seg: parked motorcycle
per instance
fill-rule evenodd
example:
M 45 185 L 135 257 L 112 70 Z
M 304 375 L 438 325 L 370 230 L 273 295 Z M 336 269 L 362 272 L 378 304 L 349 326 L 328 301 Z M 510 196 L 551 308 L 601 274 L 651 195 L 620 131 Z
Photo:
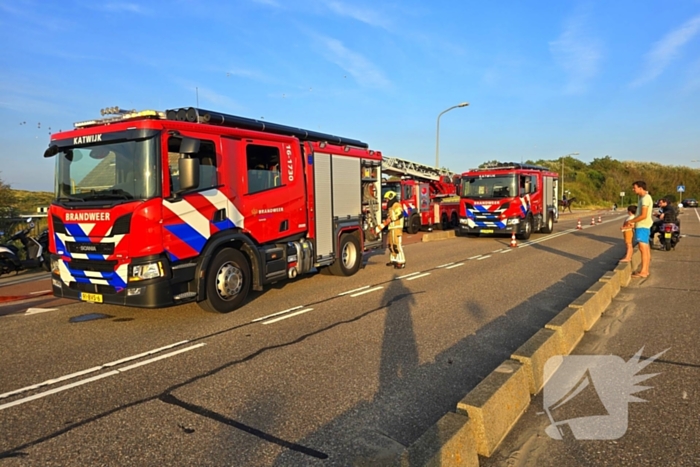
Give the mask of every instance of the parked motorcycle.
M 19 231 L 10 237 L 8 243 L 4 244 L 0 244 L 0 275 L 13 272 L 17 273 L 22 270 L 31 269 L 41 267 L 48 271 L 50 267 L 50 262 L 48 248 L 48 230 L 44 230 L 37 238 L 31 237 L 29 234 L 34 226 L 30 217 L 28 227 Z M 12 242 L 20 241 L 23 247 L 23 253 Z
M 680 237 L 680 230 L 678 226 L 674 223 L 663 223 L 659 230 L 659 238 L 661 245 L 664 250 L 669 251 L 675 247 L 679 241 Z

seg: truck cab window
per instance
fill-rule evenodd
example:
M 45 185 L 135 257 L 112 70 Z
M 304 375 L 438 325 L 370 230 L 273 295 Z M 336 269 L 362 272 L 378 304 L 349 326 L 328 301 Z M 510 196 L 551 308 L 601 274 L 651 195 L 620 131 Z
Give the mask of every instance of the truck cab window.
M 213 141 L 205 140 L 200 140 L 200 148 L 198 153 L 190 155 L 190 157 L 198 158 L 200 162 L 200 181 L 197 190 L 212 188 L 218 186 L 218 178 L 216 168 L 216 163 L 217 159 L 216 154 L 215 145 Z M 179 151 L 181 139 L 176 136 L 171 136 L 168 140 L 168 161 L 171 186 L 171 192 L 174 193 L 180 190 L 178 166 L 178 160 L 181 156 Z
M 248 193 L 255 193 L 277 187 L 282 185 L 280 175 L 280 151 L 278 147 L 274 146 L 269 146 L 250 144 L 246 147 L 247 174 L 248 180 Z
M 407 200 L 409 200 L 413 198 L 413 186 L 409 185 L 404 185 L 403 188 L 403 192 L 402 199 Z

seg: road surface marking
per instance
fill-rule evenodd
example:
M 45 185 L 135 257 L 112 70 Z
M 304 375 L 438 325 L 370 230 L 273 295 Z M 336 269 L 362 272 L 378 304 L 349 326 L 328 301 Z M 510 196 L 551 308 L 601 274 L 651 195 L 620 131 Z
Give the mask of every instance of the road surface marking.
M 0 405 L 0 411 L 54 394 L 102 379 L 108 377 L 116 375 L 143 365 L 148 364 L 186 352 L 204 346 L 204 343 L 201 343 L 153 358 L 137 364 L 131 365 L 121 369 L 117 369 L 82 380 L 52 389 L 8 403 Z
M 429 273 L 431 272 L 426 272 L 428 273 L 425 273 L 408 278 L 407 280 L 412 280 L 424 277 L 431 274 Z
M 488 255 L 484 256 L 477 258 L 478 261 L 489 258 L 490 256 L 491 258 L 491 255 Z
M 304 307 L 302 306 L 297 306 L 292 308 L 278 312 L 258 318 L 252 320 L 251 322 L 256 322 L 265 320 L 282 314 L 288 313 L 290 312 Z
M 500 249 L 492 251 L 492 253 L 497 253 L 501 252 L 502 249 Z
M 467 259 L 470 260 L 471 260 L 479 258 L 479 257 L 483 255 L 477 255 L 469 258 Z
M 514 250 L 508 249 L 503 249 L 505 250 L 500 251 L 501 254 L 506 253 L 513 251 Z
M 356 292 L 362 290 L 366 289 L 370 287 L 370 285 L 368 285 L 363 287 L 362 287 L 348 291 L 338 294 L 338 296 L 342 296 Z
M 415 272 L 401 276 L 395 278 L 395 280 L 398 280 L 410 277 L 415 275 L 420 274 L 420 271 L 416 272 Z
M 30 292 L 29 296 L 30 295 L 40 294 L 45 293 L 53 291 L 49 289 L 50 290 L 44 290 L 32 292 Z
M 444 269 L 451 269 L 462 266 L 466 263 L 461 262 L 461 263 L 454 264 Z
M 27 315 L 36 314 L 54 311 L 58 309 L 56 308 L 47 308 L 49 309 L 43 308 L 28 308 L 25 312 L 24 314 Z
M 118 360 L 94 367 L 52 379 L 16 390 L 5 393 L 0 395 L 0 399 L 15 395 L 42 387 L 54 384 L 80 376 L 124 363 L 157 353 L 189 342 L 190 341 L 186 340 L 172 344 Z
M 382 289 L 383 289 L 383 286 L 379 286 L 377 287 L 353 294 L 351 297 L 355 297 L 369 293 Z
M 444 268 L 451 265 L 455 264 L 454 262 L 450 262 L 450 263 L 445 264 L 435 267 L 438 268 Z
M 698 210 L 696 209 L 693 210 L 695 211 L 697 218 L 698 216 L 698 220 L 700 220 L 700 214 L 698 214 Z
M 313 308 L 305 308 L 305 309 L 291 313 L 287 314 L 283 316 L 266 321 L 262 322 L 263 325 L 273 324 L 273 323 L 287 319 L 301 314 L 306 313 L 313 310 Z

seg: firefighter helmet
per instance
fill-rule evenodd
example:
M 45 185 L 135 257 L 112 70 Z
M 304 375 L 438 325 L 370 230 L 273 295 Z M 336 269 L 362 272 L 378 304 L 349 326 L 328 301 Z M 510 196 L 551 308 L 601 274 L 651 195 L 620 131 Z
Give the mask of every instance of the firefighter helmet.
M 388 201 L 394 200 L 396 197 L 397 196 L 395 192 L 393 191 L 387 191 L 384 195 L 384 199 Z

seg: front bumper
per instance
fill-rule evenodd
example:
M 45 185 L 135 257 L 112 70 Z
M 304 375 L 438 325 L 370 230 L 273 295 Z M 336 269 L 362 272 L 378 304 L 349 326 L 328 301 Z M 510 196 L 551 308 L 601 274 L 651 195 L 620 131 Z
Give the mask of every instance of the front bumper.
M 119 292 L 113 293 L 99 293 L 98 289 L 85 286 L 81 284 L 73 283 L 69 286 L 64 283 L 56 276 L 52 276 L 52 287 L 54 296 L 81 301 L 88 301 L 93 303 L 98 303 L 129 306 L 143 308 L 159 308 L 175 305 L 173 298 L 173 288 L 168 280 L 162 280 L 148 285 L 138 284 L 126 288 Z M 99 296 L 102 301 L 98 302 L 94 301 L 94 296 Z M 84 294 L 92 294 L 91 296 L 83 295 Z M 138 295 L 134 293 L 138 290 Z
M 460 233 L 469 234 L 509 234 L 513 232 L 519 232 L 520 227 L 519 218 L 511 219 L 495 222 L 480 222 L 470 218 L 460 218 L 460 223 L 458 229 Z

